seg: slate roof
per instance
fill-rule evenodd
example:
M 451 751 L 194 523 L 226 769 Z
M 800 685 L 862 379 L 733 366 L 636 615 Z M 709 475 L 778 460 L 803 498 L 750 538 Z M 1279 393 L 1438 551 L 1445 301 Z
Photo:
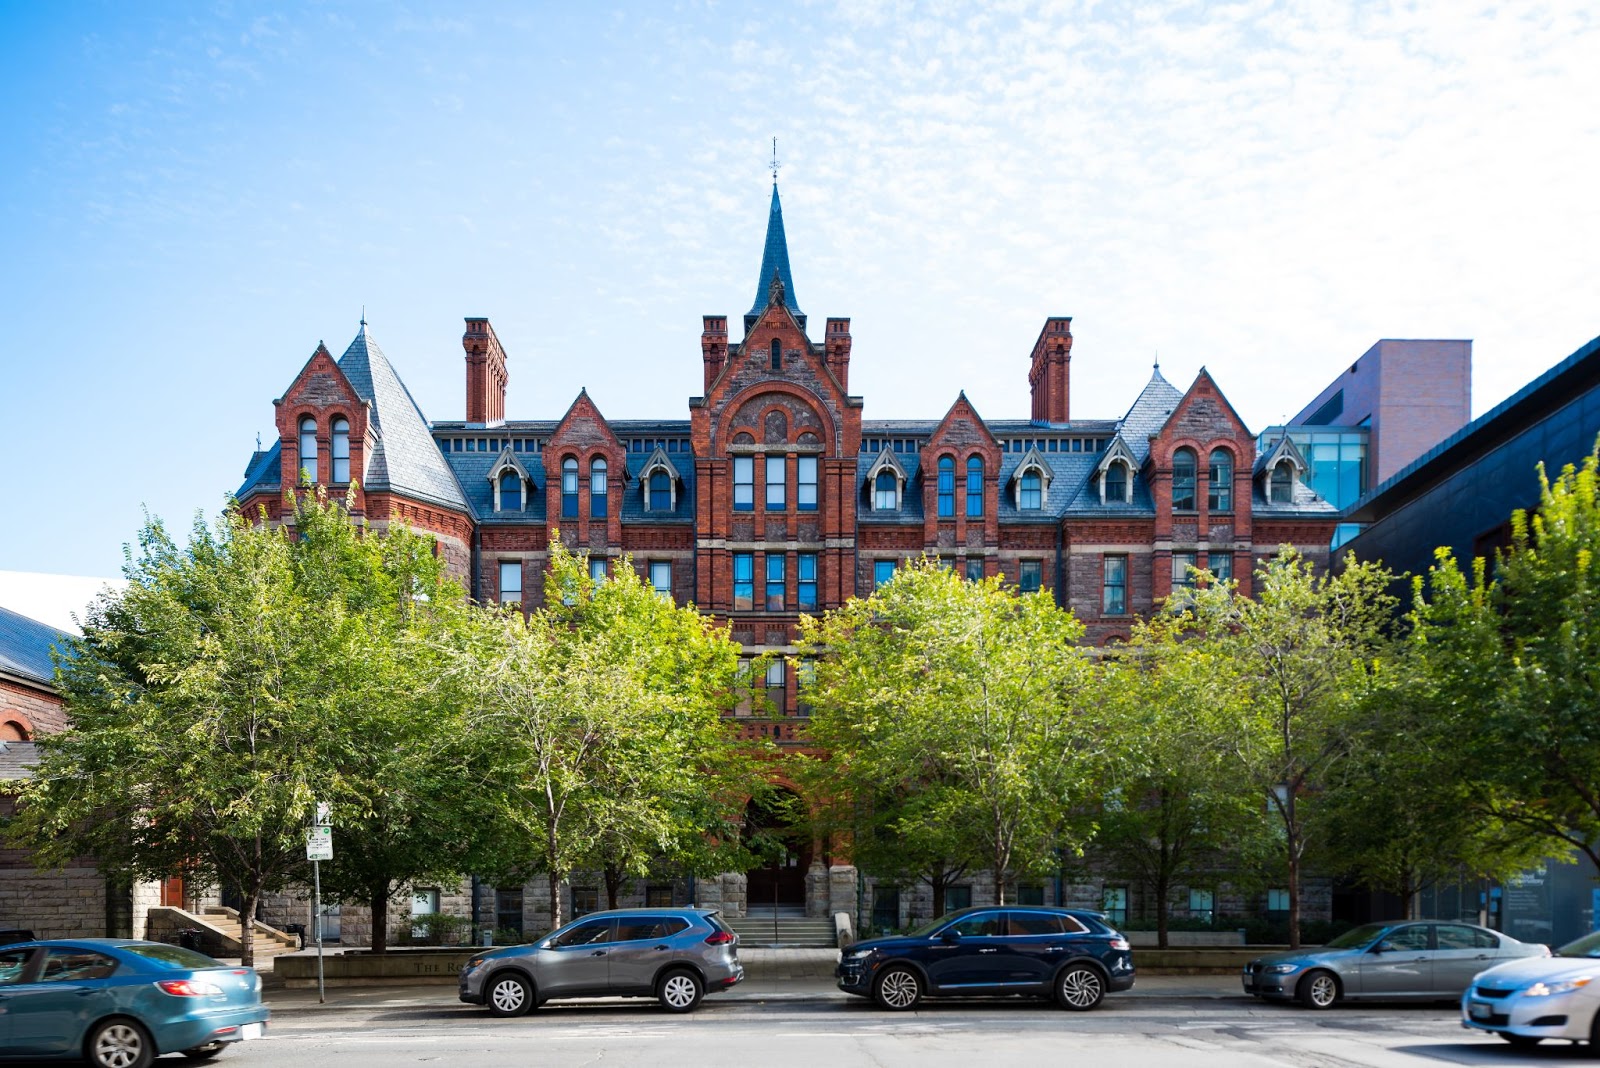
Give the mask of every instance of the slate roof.
M 46 686 L 53 686 L 54 666 L 50 654 L 52 646 L 64 647 L 70 636 L 28 616 L 0 607 L 0 671 Z
M 776 180 L 773 187 L 762 260 L 753 304 L 747 315 L 747 329 L 750 321 L 767 307 L 770 286 L 775 271 L 782 282 L 784 289 L 784 304 L 803 323 L 803 315 L 798 304 L 790 267 L 780 200 Z
M 391 491 L 412 498 L 464 510 L 467 502 L 449 465 L 444 460 L 422 412 L 374 340 L 370 338 L 364 321 L 355 338 L 337 363 L 359 396 L 370 403 L 370 424 L 376 436 L 376 446 L 368 457 L 364 488 L 370 491 Z
M 9 741 L 0 741 L 0 782 L 28 780 L 32 777 L 32 767 L 38 763 L 37 745 L 33 742 Z
M 1181 392 L 1164 379 L 1157 367 L 1153 372 L 1152 377 L 1118 425 L 1126 443 L 1135 456 L 1137 463 L 1142 465 L 1149 456 L 1149 438 L 1160 431 L 1183 397 Z
M 357 334 L 337 364 L 359 397 L 369 403 L 369 424 L 376 443 L 366 458 L 363 488 L 369 491 L 388 491 L 458 510 L 467 510 L 466 499 L 414 399 L 362 322 Z M 251 493 L 280 488 L 281 442 L 266 451 L 256 451 L 248 465 L 245 479 L 236 496 L 242 498 Z

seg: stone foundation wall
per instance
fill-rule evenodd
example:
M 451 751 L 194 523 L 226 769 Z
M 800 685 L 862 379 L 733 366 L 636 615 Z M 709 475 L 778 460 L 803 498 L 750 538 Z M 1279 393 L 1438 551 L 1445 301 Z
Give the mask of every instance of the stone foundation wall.
M 44 871 L 11 869 L 0 871 L 0 927 L 32 930 L 39 938 L 96 937 L 106 935 L 106 879 L 93 867 L 70 867 L 56 871 Z

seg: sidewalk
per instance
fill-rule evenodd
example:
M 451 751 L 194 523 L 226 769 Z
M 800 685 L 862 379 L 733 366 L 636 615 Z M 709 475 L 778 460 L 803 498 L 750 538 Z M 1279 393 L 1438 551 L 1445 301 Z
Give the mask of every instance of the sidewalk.
M 739 958 L 746 970 L 746 980 L 729 990 L 708 996 L 711 1002 L 816 1002 L 851 998 L 836 988 L 833 973 L 838 951 L 830 949 L 783 949 L 741 948 Z M 328 988 L 325 1003 L 319 1003 L 316 990 L 266 990 L 263 997 L 275 1015 L 346 1010 L 436 1009 L 460 1005 L 455 986 L 434 983 L 405 986 Z M 1140 975 L 1134 990 L 1111 995 L 1117 998 L 1215 998 L 1243 996 L 1237 975 Z M 595 1003 L 624 999 L 583 999 Z

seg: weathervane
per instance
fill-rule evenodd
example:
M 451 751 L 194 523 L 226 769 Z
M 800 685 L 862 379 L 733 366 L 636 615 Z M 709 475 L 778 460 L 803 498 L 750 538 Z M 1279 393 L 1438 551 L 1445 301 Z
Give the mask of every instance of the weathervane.
M 781 165 L 777 155 L 777 136 L 772 137 L 772 151 L 771 170 L 774 184 L 776 184 L 779 170 Z

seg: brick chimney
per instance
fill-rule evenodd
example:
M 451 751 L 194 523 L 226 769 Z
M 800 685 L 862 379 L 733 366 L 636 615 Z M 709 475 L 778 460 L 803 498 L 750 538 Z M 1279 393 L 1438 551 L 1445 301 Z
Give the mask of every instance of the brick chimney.
M 502 424 L 505 418 L 505 400 L 508 377 L 505 353 L 487 318 L 468 317 L 462 341 L 466 356 L 466 421 L 469 426 L 488 426 Z
M 1066 423 L 1069 419 L 1070 352 L 1073 340 L 1070 330 L 1071 317 L 1055 316 L 1048 318 L 1032 352 L 1029 380 L 1032 394 L 1032 420 L 1053 423 Z
M 848 374 L 852 341 L 849 318 L 829 318 L 826 325 L 825 342 L 827 365 L 843 388 L 848 390 Z
M 704 369 L 704 390 L 708 395 L 715 379 L 725 364 L 727 357 L 728 340 L 727 317 L 723 315 L 705 315 L 703 319 L 702 346 Z

